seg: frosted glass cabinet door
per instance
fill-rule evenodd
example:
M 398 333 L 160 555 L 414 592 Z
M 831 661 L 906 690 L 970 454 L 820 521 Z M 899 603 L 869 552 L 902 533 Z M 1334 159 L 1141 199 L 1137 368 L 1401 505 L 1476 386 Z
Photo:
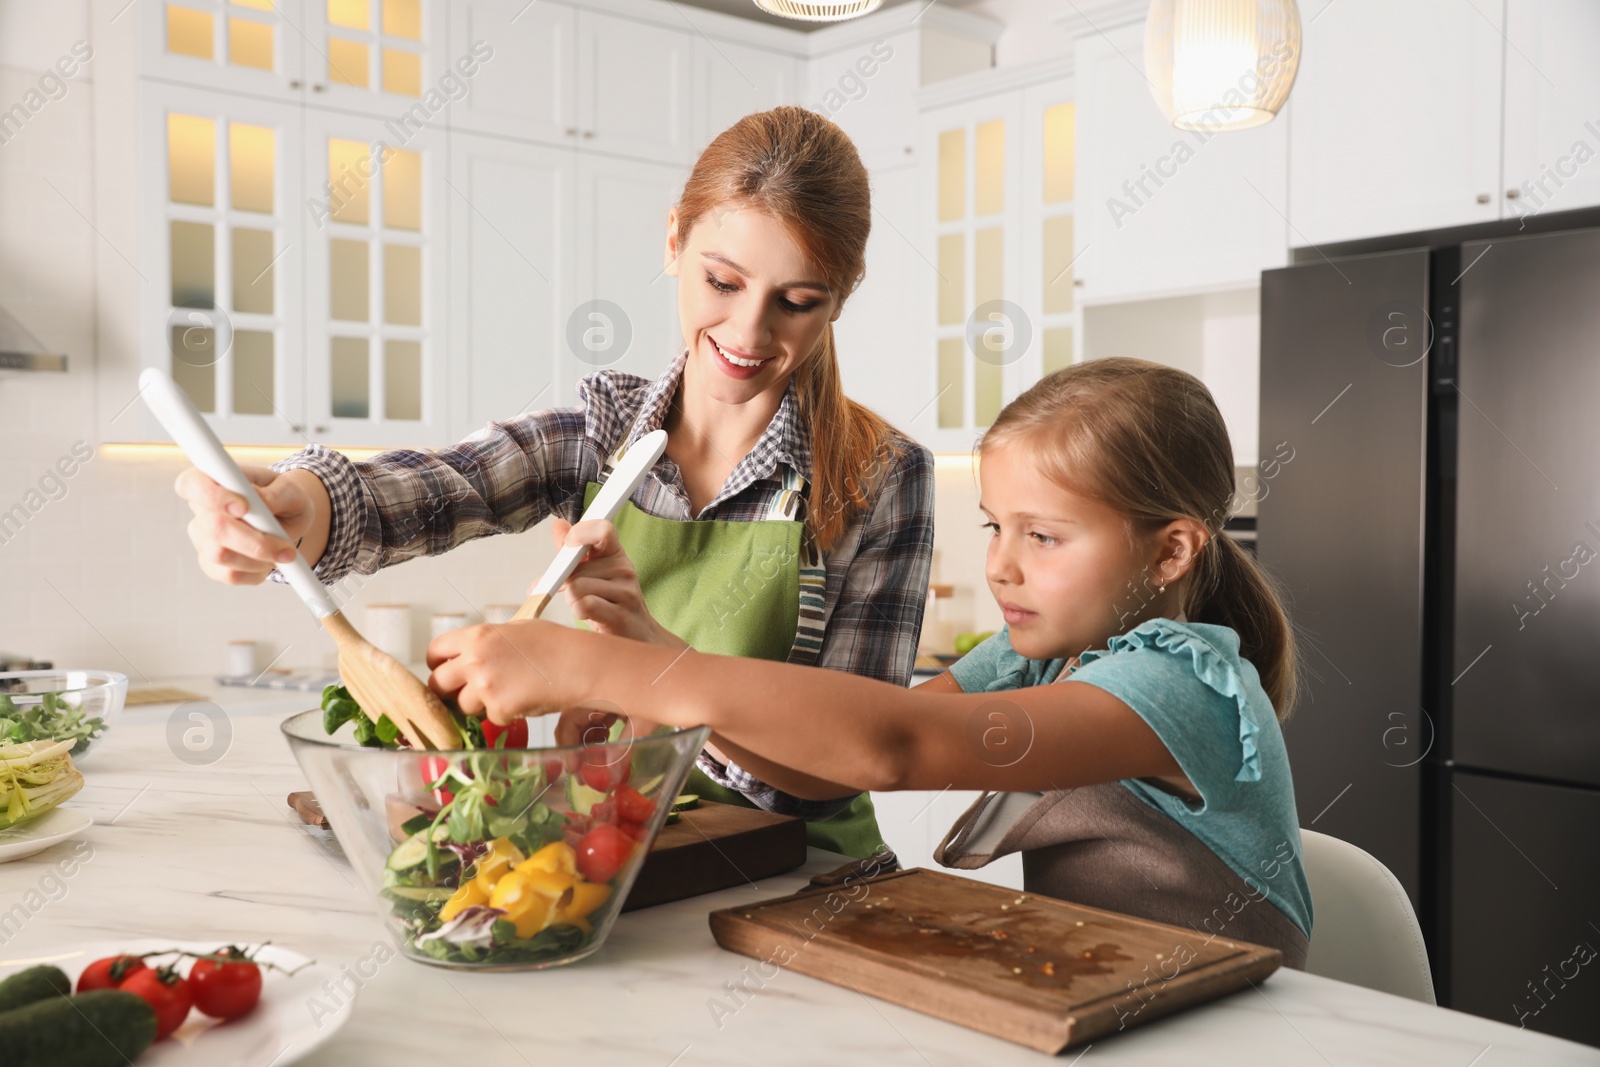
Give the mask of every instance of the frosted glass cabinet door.
M 297 27 L 302 25 L 302 6 L 315 0 L 147 0 L 132 7 L 127 16 L 140 19 L 140 73 L 184 83 L 285 100 L 300 100 L 306 91 L 303 62 L 304 40 Z
M 450 277 L 472 282 L 451 286 L 450 345 L 452 360 L 450 439 L 459 440 L 494 420 L 509 420 L 526 411 L 574 404 L 577 398 L 569 383 L 558 389 L 556 379 L 558 353 L 564 349 L 574 290 L 573 250 L 574 154 L 568 150 L 455 131 L 450 134 Z
M 446 232 L 449 190 L 446 180 L 446 134 L 434 129 L 416 130 L 408 140 L 384 143 L 384 125 L 379 120 L 307 109 L 305 145 L 305 250 L 306 396 L 311 438 L 353 445 L 436 445 L 446 443 L 446 385 L 450 360 L 445 329 L 448 287 Z
M 451 101 L 469 81 L 452 65 L 461 57 L 476 71 L 475 57 L 448 54 L 448 12 L 444 0 L 300 0 L 304 7 L 305 75 L 310 103 L 366 113 L 389 121 L 385 137 L 389 142 L 428 126 L 444 129 Z
M 300 267 L 304 243 L 301 189 L 302 107 L 152 82 L 142 86 L 140 141 L 149 148 L 139 181 L 141 261 L 147 284 L 143 286 L 142 364 L 168 370 L 225 441 L 236 443 L 295 443 L 305 422 Z M 140 423 L 141 436 L 162 440 L 167 436 L 151 419 Z M 130 432 L 137 415 L 121 414 Z

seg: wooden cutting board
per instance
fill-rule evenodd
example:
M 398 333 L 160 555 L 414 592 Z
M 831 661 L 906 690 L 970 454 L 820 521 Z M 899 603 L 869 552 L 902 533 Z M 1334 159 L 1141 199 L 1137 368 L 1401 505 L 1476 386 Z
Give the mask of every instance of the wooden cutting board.
M 749 808 L 701 800 L 697 807 L 680 813 L 678 822 L 664 826 L 654 843 L 622 908 L 627 911 L 742 885 L 799 867 L 807 860 L 805 824 L 801 819 Z
M 829 890 L 806 890 L 791 896 L 710 913 L 711 930 L 722 947 L 1051 1054 L 1239 990 L 1269 975 L 1281 965 L 1280 951 L 1111 912 L 924 869 L 911 869 Z

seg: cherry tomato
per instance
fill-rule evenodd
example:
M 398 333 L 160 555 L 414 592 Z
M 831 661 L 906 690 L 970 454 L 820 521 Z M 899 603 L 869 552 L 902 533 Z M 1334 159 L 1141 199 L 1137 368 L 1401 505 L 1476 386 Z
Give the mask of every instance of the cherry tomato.
M 627 861 L 636 844 L 615 825 L 603 824 L 598 825 L 583 837 L 577 848 L 576 865 L 581 876 L 590 882 L 608 882 Z
M 156 1039 L 160 1039 L 170 1034 L 181 1025 L 189 1013 L 193 1000 L 188 982 L 169 966 L 155 969 L 146 968 L 126 979 L 119 988 L 143 998 L 154 1008 L 157 1021 Z
M 581 779 L 585 785 L 602 793 L 609 793 L 618 786 L 627 782 L 630 775 L 631 752 L 624 752 L 619 755 L 615 751 L 604 749 L 594 749 L 583 752 L 580 764 Z
M 526 749 L 528 745 L 528 728 L 526 719 L 517 719 L 508 725 L 501 726 L 485 718 L 482 724 L 485 748 Z M 505 741 L 501 744 L 497 744 L 497 740 L 503 736 Z
M 617 811 L 622 821 L 634 823 L 645 823 L 654 815 L 656 808 L 655 802 L 630 785 L 624 784 L 618 787 L 615 794 Z
M 97 960 L 88 965 L 79 976 L 75 990 L 80 993 L 100 989 L 116 989 L 125 980 L 148 967 L 140 957 L 128 955 L 120 955 Z
M 230 946 L 214 955 L 229 957 L 226 963 L 205 959 L 195 960 L 188 977 L 195 1007 L 206 1015 L 222 1019 L 236 1018 L 250 1012 L 259 1000 L 263 982 L 260 968 L 236 947 Z
M 615 824 L 619 822 L 618 806 L 615 797 L 607 797 L 594 805 L 590 812 L 590 818 L 594 824 Z
M 422 760 L 420 770 L 424 783 L 430 783 L 436 781 L 449 769 L 450 765 L 448 760 L 436 757 L 429 757 Z M 434 789 L 432 794 L 441 806 L 451 802 L 454 797 L 453 792 L 445 789 Z

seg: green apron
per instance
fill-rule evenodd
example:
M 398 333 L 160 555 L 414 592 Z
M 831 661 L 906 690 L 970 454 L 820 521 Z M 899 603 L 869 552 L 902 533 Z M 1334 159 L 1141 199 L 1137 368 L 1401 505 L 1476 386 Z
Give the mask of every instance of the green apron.
M 824 571 L 821 557 L 804 537 L 804 523 L 794 517 L 803 503 L 804 478 L 784 467 L 785 488 L 768 519 L 755 521 L 673 520 L 652 516 L 627 501 L 614 521 L 620 543 L 634 567 L 651 614 L 662 625 L 700 652 L 782 661 L 811 662 L 820 651 Z M 869 793 L 863 792 L 844 810 L 828 818 L 807 822 L 807 844 L 856 858 L 867 858 L 884 847 Z M 738 792 L 716 784 L 696 766 L 684 790 L 709 800 L 747 807 L 756 806 Z M 600 486 L 589 481 L 583 502 L 587 508 Z M 607 462 L 602 478 L 622 456 L 622 447 Z

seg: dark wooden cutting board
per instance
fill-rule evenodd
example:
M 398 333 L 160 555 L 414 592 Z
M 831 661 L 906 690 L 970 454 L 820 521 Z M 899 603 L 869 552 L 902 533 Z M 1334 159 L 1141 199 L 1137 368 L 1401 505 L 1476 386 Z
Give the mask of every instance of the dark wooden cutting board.
M 1280 951 L 1067 902 L 924 869 L 911 869 L 827 890 L 807 890 L 784 898 L 712 912 L 709 920 L 716 941 L 725 948 L 1051 1054 L 1259 983 L 1281 965 Z
M 794 869 L 807 861 L 805 823 L 800 819 L 753 809 L 702 800 L 697 807 L 680 813 L 678 822 L 662 827 L 621 910 L 628 911 L 737 886 Z

